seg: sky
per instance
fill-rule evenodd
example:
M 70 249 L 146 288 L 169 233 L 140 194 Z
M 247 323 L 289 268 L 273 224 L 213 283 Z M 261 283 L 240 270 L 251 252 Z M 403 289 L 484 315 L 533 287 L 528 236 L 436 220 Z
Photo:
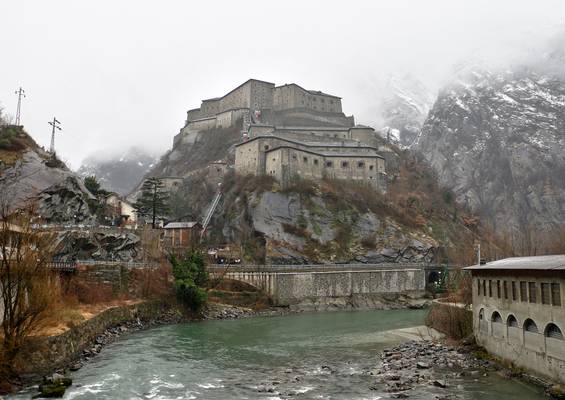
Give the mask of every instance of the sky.
M 480 60 L 495 64 L 505 64 L 529 55 L 565 27 L 565 1 L 559 0 L 348 0 L 223 1 L 67 0 L 3 0 L 0 4 L 0 107 L 14 116 L 17 102 L 15 90 L 22 85 L 27 95 L 22 104 L 22 123 L 35 140 L 48 148 L 51 134 L 48 122 L 55 116 L 63 125 L 56 138 L 57 153 L 75 169 L 85 157 L 94 154 L 118 154 L 135 145 L 160 153 L 166 151 L 184 123 L 186 110 L 200 106 L 201 99 L 223 95 L 249 78 L 263 79 L 278 84 L 294 82 L 309 88 L 342 96 L 344 113 L 354 115 L 359 123 L 371 123 L 377 119 L 381 82 L 391 76 L 410 74 L 434 91 L 446 83 L 457 65 Z

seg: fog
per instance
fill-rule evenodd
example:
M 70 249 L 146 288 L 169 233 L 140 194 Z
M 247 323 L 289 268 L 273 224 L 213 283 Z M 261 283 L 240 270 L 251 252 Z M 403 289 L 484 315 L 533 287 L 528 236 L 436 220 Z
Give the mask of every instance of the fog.
M 343 97 L 344 112 L 355 115 L 360 123 L 378 122 L 378 105 L 382 83 L 388 76 L 410 74 L 421 81 L 434 92 L 451 76 L 456 66 L 478 60 L 493 65 L 504 65 L 534 54 L 565 26 L 565 1 L 558 0 L 518 1 L 514 0 L 340 1 L 208 1 L 204 2 L 170 1 L 44 1 L 4 0 L 0 6 L 2 21 L 0 25 L 0 103 L 10 115 L 15 113 L 17 88 L 22 85 L 27 94 L 22 107 L 22 121 L 29 133 L 42 145 L 49 146 L 50 128 L 47 122 L 56 116 L 63 128 L 56 140 L 57 153 L 74 168 L 78 168 L 83 158 L 97 152 L 120 153 L 134 144 L 162 152 L 172 145 L 172 139 L 182 126 L 188 109 L 198 107 L 201 99 L 222 95 L 251 77 L 281 84 L 295 82 L 310 89 L 322 90 Z

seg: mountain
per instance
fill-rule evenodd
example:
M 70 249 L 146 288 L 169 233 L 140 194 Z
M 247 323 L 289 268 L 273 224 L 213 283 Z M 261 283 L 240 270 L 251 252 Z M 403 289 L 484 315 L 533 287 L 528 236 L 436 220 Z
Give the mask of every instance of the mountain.
M 113 156 L 94 154 L 86 158 L 77 172 L 82 177 L 95 175 L 98 179 L 104 189 L 123 195 L 128 194 L 141 180 L 146 173 L 158 163 L 158 157 L 148 152 L 137 147 L 132 147 L 122 154 Z
M 557 73 L 565 70 L 565 60 L 562 51 L 548 52 L 542 61 L 494 73 L 481 67 L 473 66 L 461 71 L 454 81 L 442 89 L 425 122 L 415 146 L 432 165 L 442 184 L 453 189 L 458 200 L 483 217 L 499 232 L 509 232 L 514 237 L 532 236 L 532 232 L 548 232 L 565 224 L 565 78 Z
M 411 146 L 418 135 L 430 109 L 433 104 L 434 98 L 433 94 L 422 82 L 410 75 L 402 76 L 391 76 L 385 84 L 382 92 L 383 96 L 380 107 L 383 126 L 381 130 L 385 136 L 390 136 L 390 139 L 394 140 L 404 146 Z

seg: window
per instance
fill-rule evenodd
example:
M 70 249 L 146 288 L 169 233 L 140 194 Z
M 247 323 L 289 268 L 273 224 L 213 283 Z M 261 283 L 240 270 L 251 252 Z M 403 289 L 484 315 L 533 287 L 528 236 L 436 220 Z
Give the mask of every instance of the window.
M 480 279 L 477 279 L 477 295 L 480 296 L 481 294 L 481 283 Z
M 276 160 L 276 158 L 273 158 L 272 161 L 275 162 Z
M 342 161 L 341 165 L 343 169 L 344 168 L 348 168 L 349 166 L 349 162 L 345 161 Z
M 371 164 L 369 167 L 369 171 L 370 169 L 372 171 L 374 168 L 373 164 L 372 166 Z
M 292 157 L 293 160 L 297 160 L 297 155 L 295 154 L 293 154 Z
M 520 284 L 520 299 L 522 302 L 526 302 L 528 301 L 527 294 L 527 286 L 526 282 L 521 281 Z
M 365 167 L 365 163 L 363 161 L 359 161 L 357 164 L 358 169 L 359 168 L 363 168 Z
M 487 294 L 486 289 L 486 280 L 483 280 L 482 283 L 483 287 L 483 291 L 482 291 L 484 296 L 486 297 Z
M 332 100 L 330 100 L 330 104 L 334 104 L 334 101 Z
M 507 281 L 503 281 L 503 287 L 504 299 L 508 299 L 509 298 L 508 293 L 508 283 Z
M 267 146 L 266 144 L 264 147 L 265 150 L 268 150 L 269 148 L 268 144 Z
M 496 311 L 492 313 L 491 321 L 497 323 L 503 323 L 501 315 Z
M 553 323 L 549 323 L 551 324 L 548 324 L 545 330 L 545 336 L 551 338 L 563 340 L 564 338 L 563 334 L 559 327 Z
M 518 324 L 517 320 L 513 315 L 509 315 L 507 319 L 507 324 L 509 327 L 513 327 L 518 328 Z
M 307 157 L 303 157 L 303 161 L 304 163 L 308 163 L 308 158 Z
M 545 305 L 547 305 L 551 304 L 551 297 L 550 284 L 548 283 L 541 283 L 541 303 Z
M 512 300 L 516 301 L 517 299 L 517 293 L 516 282 L 514 281 L 511 282 L 512 292 Z
M 551 291 L 552 305 L 555 306 L 561 306 L 560 283 L 551 283 Z
M 333 162 L 331 161 L 326 161 L 325 165 L 330 168 L 333 167 Z
M 497 280 L 496 284 L 497 288 L 497 297 L 499 300 L 502 296 L 501 291 L 501 287 L 500 280 Z
M 319 162 L 318 159 L 314 159 L 313 161 L 314 165 L 318 165 Z
M 534 282 L 530 282 L 528 283 L 529 301 L 531 303 L 535 303 L 537 302 L 536 283 Z
M 492 297 L 492 281 L 490 280 L 488 281 L 489 297 Z
M 532 319 L 527 319 L 524 324 L 524 330 L 528 332 L 537 333 L 538 333 L 538 329 L 536 324 L 535 323 Z

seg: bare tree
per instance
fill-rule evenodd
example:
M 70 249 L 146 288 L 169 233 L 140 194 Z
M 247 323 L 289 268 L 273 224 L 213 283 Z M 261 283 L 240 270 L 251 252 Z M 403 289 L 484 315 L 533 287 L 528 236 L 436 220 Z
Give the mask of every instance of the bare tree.
M 39 329 L 49 316 L 51 308 L 60 300 L 60 288 L 58 276 L 51 269 L 48 264 L 51 259 L 53 238 L 50 234 L 40 234 L 32 228 L 33 209 L 29 208 L 16 210 L 9 207 L 7 201 L 0 201 L 0 310 L 2 333 L 0 352 L 0 375 L 9 379 L 16 377 L 13 366 L 13 361 L 27 338 Z

